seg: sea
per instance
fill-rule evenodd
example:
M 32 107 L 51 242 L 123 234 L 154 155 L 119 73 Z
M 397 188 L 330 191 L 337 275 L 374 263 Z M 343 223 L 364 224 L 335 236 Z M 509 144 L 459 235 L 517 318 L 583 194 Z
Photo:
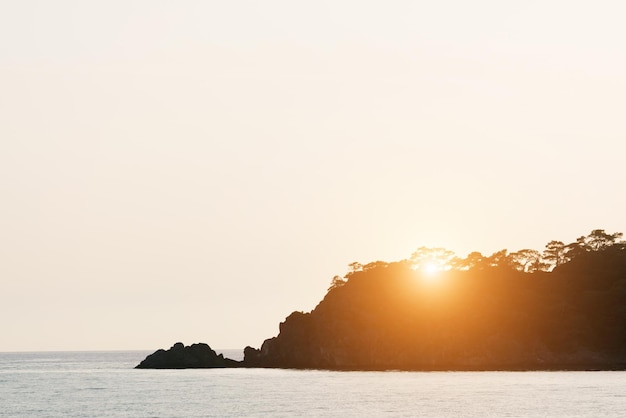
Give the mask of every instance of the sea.
M 133 368 L 151 351 L 120 351 L 116 352 L 68 352 L 0 353 L 0 417 L 331 417 L 538 417 L 626 417 L 626 372 L 572 372 L 562 371 L 540 372 L 413 372 L 385 371 L 379 372 L 263 369 L 221 369 L 143 370 Z M 241 350 L 216 350 L 231 358 L 241 359 Z

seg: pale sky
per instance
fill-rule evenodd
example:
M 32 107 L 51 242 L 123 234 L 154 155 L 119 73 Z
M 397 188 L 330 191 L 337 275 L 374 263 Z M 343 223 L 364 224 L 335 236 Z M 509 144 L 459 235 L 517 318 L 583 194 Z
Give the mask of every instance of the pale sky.
M 350 262 L 394 261 L 406 258 L 419 246 L 443 246 L 463 256 L 472 251 L 538 249 L 554 238 L 568 243 L 596 228 L 626 233 L 626 182 L 624 142 L 626 138 L 626 4 L 622 1 L 221 1 L 4 1 L 0 2 L 0 351 L 147 349 L 167 348 L 175 342 L 205 342 L 216 348 L 256 347 L 278 333 L 278 324 L 294 310 L 310 311 L 322 299 L 334 274 L 344 275 Z

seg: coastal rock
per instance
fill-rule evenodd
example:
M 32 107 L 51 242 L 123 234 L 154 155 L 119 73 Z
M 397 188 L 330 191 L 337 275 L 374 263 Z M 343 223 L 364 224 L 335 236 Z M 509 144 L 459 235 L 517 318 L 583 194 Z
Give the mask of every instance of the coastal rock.
M 174 369 L 197 368 L 216 368 L 241 367 L 241 362 L 226 358 L 222 354 L 218 354 L 205 343 L 199 343 L 186 346 L 181 342 L 177 342 L 168 350 L 160 349 L 149 355 L 138 365 L 134 368 L 141 369 Z

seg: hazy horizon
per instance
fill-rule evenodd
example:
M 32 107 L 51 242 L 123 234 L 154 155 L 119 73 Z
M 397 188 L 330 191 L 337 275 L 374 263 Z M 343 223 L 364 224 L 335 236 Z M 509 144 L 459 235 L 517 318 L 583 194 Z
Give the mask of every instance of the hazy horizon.
M 445 247 L 459 254 L 529 248 L 541 250 L 550 239 L 570 242 L 598 227 L 610 232 L 626 232 L 625 162 L 626 28 L 621 22 L 626 6 L 617 0 L 595 3 L 548 1 L 512 5 L 493 1 L 394 2 L 182 1 L 25 1 L 0 3 L 0 237 L 0 351 L 166 349 L 176 342 L 204 342 L 220 350 L 260 345 L 293 310 L 310 311 L 322 299 L 334 275 L 344 275 L 349 263 L 406 259 L 419 246 Z

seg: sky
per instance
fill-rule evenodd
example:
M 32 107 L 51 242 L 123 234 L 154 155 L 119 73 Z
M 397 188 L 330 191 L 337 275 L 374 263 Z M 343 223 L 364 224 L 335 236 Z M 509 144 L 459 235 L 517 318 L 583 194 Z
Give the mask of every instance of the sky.
M 0 1 L 0 351 L 159 349 L 177 343 L 205 342 L 217 349 L 255 347 L 278 333 L 278 324 L 293 311 L 311 311 L 324 296 L 333 276 L 346 274 L 349 263 L 407 259 L 418 246 L 445 247 L 461 257 L 474 250 L 487 255 L 499 250 L 541 249 L 551 240 L 570 242 L 594 229 L 626 233 L 625 115 L 626 111 L 626 5 L 620 1 L 370 1 L 342 0 L 306 2 L 282 1 L 41 1 Z

